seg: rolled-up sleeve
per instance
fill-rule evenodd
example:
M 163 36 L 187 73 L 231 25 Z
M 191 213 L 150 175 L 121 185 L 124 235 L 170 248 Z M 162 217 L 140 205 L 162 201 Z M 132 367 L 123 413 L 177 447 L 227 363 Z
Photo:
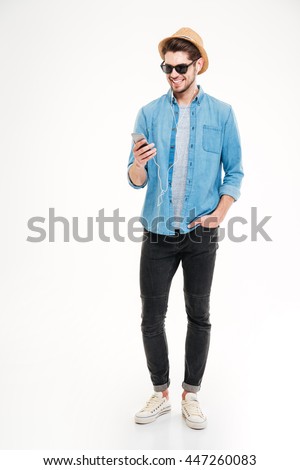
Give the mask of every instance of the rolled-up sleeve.
M 134 132 L 137 133 L 141 133 L 145 135 L 146 139 L 148 139 L 148 134 L 145 114 L 144 113 L 143 108 L 141 108 L 138 113 L 136 119 L 134 127 Z M 148 182 L 148 162 L 146 163 L 145 168 L 147 176 L 146 180 L 145 180 L 144 184 L 139 186 L 134 184 L 131 180 L 129 174 L 130 167 L 131 167 L 134 161 L 133 148 L 134 144 L 132 144 L 131 152 L 130 152 L 127 169 L 127 179 L 129 184 L 135 189 L 140 189 L 146 186 Z
M 225 125 L 223 143 L 221 157 L 222 165 L 223 163 L 224 175 L 223 181 L 219 189 L 219 195 L 220 197 L 225 194 L 232 196 L 235 201 L 240 197 L 240 193 L 241 183 L 244 176 L 241 147 L 240 136 L 236 119 L 233 109 L 230 107 L 229 115 Z

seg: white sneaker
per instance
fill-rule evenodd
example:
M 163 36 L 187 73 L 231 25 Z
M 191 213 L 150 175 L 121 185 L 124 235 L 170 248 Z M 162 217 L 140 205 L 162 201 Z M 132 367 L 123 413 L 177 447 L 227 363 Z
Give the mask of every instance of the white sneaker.
M 165 397 L 164 397 L 162 392 L 154 392 L 143 408 L 135 414 L 135 422 L 139 424 L 146 424 L 154 421 L 160 416 L 165 413 L 170 412 L 171 406 L 169 400 Z
M 188 392 L 185 397 L 185 400 L 182 400 L 182 414 L 185 419 L 187 426 L 194 429 L 202 429 L 206 427 L 207 423 L 207 419 L 201 410 L 198 402 L 196 393 Z

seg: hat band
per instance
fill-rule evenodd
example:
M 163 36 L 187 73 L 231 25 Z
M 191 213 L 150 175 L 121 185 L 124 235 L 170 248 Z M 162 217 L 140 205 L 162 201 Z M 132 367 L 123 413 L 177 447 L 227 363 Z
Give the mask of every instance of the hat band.
M 181 36 L 181 38 L 184 38 L 194 41 L 194 39 L 188 36 Z

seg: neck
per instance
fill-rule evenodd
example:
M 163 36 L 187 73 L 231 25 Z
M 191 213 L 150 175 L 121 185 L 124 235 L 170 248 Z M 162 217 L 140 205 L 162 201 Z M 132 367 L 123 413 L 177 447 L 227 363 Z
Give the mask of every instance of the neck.
M 179 105 L 189 105 L 193 100 L 198 92 L 199 91 L 196 83 L 195 82 L 194 86 L 189 87 L 187 90 L 182 93 L 173 93 Z

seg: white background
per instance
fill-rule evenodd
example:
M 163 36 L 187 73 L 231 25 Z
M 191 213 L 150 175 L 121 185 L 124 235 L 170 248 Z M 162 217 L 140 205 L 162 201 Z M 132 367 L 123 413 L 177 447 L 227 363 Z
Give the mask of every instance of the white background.
M 245 449 L 280 459 L 297 442 L 294 426 L 297 422 L 299 316 L 299 220 L 298 213 L 299 163 L 299 1 L 177 0 L 143 2 L 133 1 L 0 1 L 1 92 L 1 222 L 0 413 L 0 446 L 4 449 Z M 221 227 L 226 228 L 229 217 L 244 216 L 249 224 L 237 227 L 236 233 L 249 235 L 244 243 L 232 243 L 226 236 L 218 251 L 211 300 L 212 337 L 208 363 L 199 399 L 209 421 L 208 429 L 198 432 L 188 429 L 180 415 L 186 323 L 180 266 L 171 287 L 167 324 L 170 354 L 172 414 L 146 427 L 134 424 L 133 416 L 153 391 L 145 360 L 140 329 L 140 303 L 138 279 L 140 244 L 129 241 L 125 222 L 119 226 L 125 242 L 98 240 L 96 224 L 92 243 L 63 242 L 62 226 L 56 229 L 56 242 L 28 243 L 27 219 L 36 216 L 45 217 L 46 231 L 49 207 L 72 222 L 72 217 L 78 217 L 81 234 L 85 235 L 87 216 L 95 218 L 103 207 L 109 217 L 117 207 L 126 221 L 140 213 L 146 189 L 136 191 L 127 184 L 126 172 L 134 121 L 139 107 L 167 92 L 167 82 L 159 67 L 158 42 L 184 25 L 194 28 L 203 38 L 211 65 L 198 80 L 204 91 L 232 105 L 238 121 L 243 147 L 244 178 L 241 197 L 232 207 Z M 265 227 L 273 241 L 251 241 L 250 207 L 257 207 L 259 220 L 267 215 L 273 216 Z M 113 234 L 108 222 L 105 234 Z

